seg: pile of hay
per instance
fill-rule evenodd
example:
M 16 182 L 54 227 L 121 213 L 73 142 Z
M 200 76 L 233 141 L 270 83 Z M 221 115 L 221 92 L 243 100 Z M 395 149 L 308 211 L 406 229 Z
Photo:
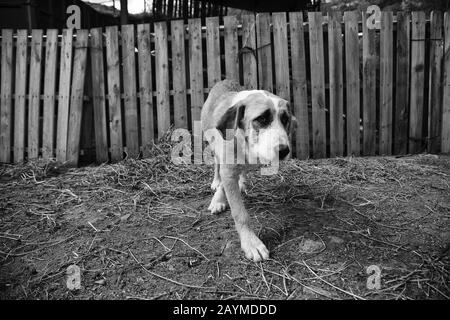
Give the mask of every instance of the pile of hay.
M 249 172 L 245 201 L 252 218 L 252 223 L 271 251 L 272 260 L 260 265 L 245 261 L 238 247 L 229 212 L 219 216 L 211 216 L 206 210 L 211 197 L 212 165 L 176 165 L 170 161 L 171 144 L 166 140 L 154 146 L 152 156 L 143 160 L 127 159 L 118 163 L 78 168 L 68 168 L 51 161 L 37 160 L 18 165 L 1 165 L 0 170 L 0 285 L 2 297 L 54 298 L 75 297 L 62 285 L 66 267 L 76 262 L 88 269 L 94 265 L 103 272 L 92 277 L 92 285 L 107 298 L 125 297 L 138 298 L 272 298 L 276 299 L 311 298 L 450 298 L 449 284 L 450 279 L 448 247 L 450 240 L 450 157 L 423 155 L 403 157 L 344 158 L 302 161 L 290 160 L 283 163 L 278 173 L 271 176 L 260 176 L 257 170 Z M 138 269 L 153 284 L 146 295 L 137 289 L 151 284 L 130 287 L 137 292 L 123 293 L 117 273 L 133 279 Z M 378 262 L 384 272 L 381 290 L 367 290 L 365 267 Z M 236 274 L 244 272 L 247 278 L 261 285 L 250 290 L 239 283 L 239 277 L 232 277 L 233 269 Z M 89 298 L 94 293 L 81 291 L 76 298 Z M 150 252 L 149 245 L 139 247 L 137 242 L 153 240 Z M 179 261 L 168 269 L 159 269 L 173 261 Z M 114 264 L 106 264 L 103 259 L 113 259 Z M 208 274 L 215 274 L 216 262 L 218 270 L 212 281 Z M 151 262 L 143 263 L 146 256 Z

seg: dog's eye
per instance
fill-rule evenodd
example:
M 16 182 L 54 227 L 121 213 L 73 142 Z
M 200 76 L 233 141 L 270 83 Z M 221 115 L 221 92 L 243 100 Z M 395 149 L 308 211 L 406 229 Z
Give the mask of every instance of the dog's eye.
M 258 117 L 253 120 L 259 125 L 259 126 L 264 127 L 268 126 L 272 120 L 272 114 L 269 112 L 271 111 L 266 111 Z
M 282 113 L 280 117 L 280 120 L 284 127 L 285 126 L 287 125 L 289 121 L 289 117 L 286 113 Z

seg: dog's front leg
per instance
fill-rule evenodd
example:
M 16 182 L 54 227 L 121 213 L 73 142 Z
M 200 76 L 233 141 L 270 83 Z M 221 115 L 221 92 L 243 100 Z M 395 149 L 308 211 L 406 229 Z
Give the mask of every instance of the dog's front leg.
M 249 216 L 244 206 L 243 200 L 239 188 L 239 173 L 234 166 L 226 165 L 220 165 L 220 174 L 221 180 L 228 202 L 230 206 L 232 215 L 235 222 L 236 229 L 240 237 L 241 247 L 245 254 L 245 257 L 256 262 L 263 260 L 268 259 L 269 255 L 269 251 L 263 243 L 253 231 L 250 227 L 249 222 Z

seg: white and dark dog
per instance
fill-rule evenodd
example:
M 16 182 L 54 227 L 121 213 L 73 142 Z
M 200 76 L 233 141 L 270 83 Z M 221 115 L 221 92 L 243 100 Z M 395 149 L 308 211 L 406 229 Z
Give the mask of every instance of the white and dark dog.
M 269 258 L 269 251 L 251 228 L 249 224 L 249 216 L 245 208 L 241 194 L 245 189 L 245 170 L 254 163 L 248 159 L 258 159 L 263 163 L 277 162 L 287 157 L 290 152 L 290 134 L 294 119 L 289 109 L 289 102 L 267 91 L 261 90 L 244 90 L 236 81 L 224 80 L 215 85 L 211 90 L 201 112 L 202 128 L 214 154 L 215 168 L 214 178 L 211 188 L 216 190 L 208 209 L 213 213 L 218 213 L 225 210 L 229 204 L 236 228 L 240 238 L 241 247 L 247 258 L 257 262 Z M 206 132 L 217 129 L 224 141 L 229 138 L 228 132 L 232 130 L 234 136 L 240 135 L 243 139 L 236 139 L 238 149 L 244 150 L 245 164 L 230 163 L 222 144 Z

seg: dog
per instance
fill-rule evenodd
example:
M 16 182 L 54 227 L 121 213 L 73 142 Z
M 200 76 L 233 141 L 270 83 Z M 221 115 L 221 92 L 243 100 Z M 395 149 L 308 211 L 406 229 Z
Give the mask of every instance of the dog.
M 290 153 L 290 135 L 295 119 L 290 110 L 289 102 L 265 90 L 246 90 L 233 80 L 223 80 L 213 86 L 201 110 L 201 117 L 202 129 L 214 155 L 214 177 L 211 187 L 215 192 L 208 209 L 215 214 L 226 210 L 229 204 L 236 229 L 239 235 L 241 246 L 246 258 L 258 262 L 269 258 L 269 252 L 267 248 L 250 227 L 248 214 L 245 208 L 241 193 L 245 191 L 245 172 L 253 162 L 247 163 L 249 159 L 258 159 L 265 163 L 277 162 L 286 158 Z M 230 139 L 226 132 L 232 130 L 232 141 L 238 135 L 242 139 L 236 139 L 238 149 L 245 150 L 245 163 L 231 163 L 226 161 L 226 153 L 215 135 L 208 137 L 206 133 L 212 130 L 219 134 L 223 141 Z

